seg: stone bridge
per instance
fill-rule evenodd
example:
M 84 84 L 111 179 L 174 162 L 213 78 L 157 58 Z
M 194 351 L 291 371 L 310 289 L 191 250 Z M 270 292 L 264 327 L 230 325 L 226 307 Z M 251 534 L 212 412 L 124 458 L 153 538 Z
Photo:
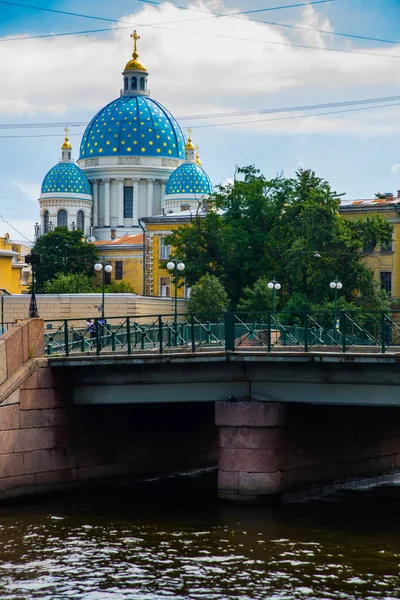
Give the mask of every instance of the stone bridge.
M 161 355 L 145 351 L 131 355 L 106 354 L 97 356 L 43 357 L 43 322 L 31 319 L 11 329 L 0 339 L 0 498 L 75 486 L 109 477 L 165 472 L 218 463 L 218 494 L 229 500 L 259 501 L 279 497 L 287 500 L 320 496 L 343 486 L 376 484 L 395 481 L 400 467 L 400 357 L 395 353 L 342 354 L 337 352 L 282 352 L 275 354 L 257 351 L 183 353 L 178 351 Z

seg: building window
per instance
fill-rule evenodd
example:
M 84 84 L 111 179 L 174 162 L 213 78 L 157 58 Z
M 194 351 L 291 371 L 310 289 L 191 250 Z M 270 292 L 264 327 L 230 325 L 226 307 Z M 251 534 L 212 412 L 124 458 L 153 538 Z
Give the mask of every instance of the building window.
M 125 186 L 124 189 L 124 218 L 130 219 L 133 218 L 133 186 Z
M 106 285 L 112 284 L 111 283 L 111 272 L 109 273 L 105 271 L 104 274 L 104 281 Z
M 393 251 L 392 242 L 391 240 L 389 243 L 385 245 L 381 245 L 380 249 L 382 253 L 390 253 Z
M 140 90 L 144 91 L 145 89 L 145 81 L 144 77 L 141 77 L 140 80 Z
M 123 261 L 116 261 L 115 264 L 115 280 L 122 280 L 123 278 Z
M 47 210 L 44 212 L 43 221 L 43 233 L 45 234 L 49 232 L 49 213 Z
M 376 247 L 372 244 L 365 244 L 363 247 L 363 252 L 369 254 L 374 252 L 375 248 Z
M 131 88 L 132 90 L 136 90 L 137 88 L 137 79 L 136 77 L 132 77 L 131 82 Z
M 161 277 L 160 280 L 160 296 L 163 297 L 170 297 L 171 295 L 171 288 L 170 277 Z
M 128 79 L 126 76 L 124 79 L 124 89 L 125 91 L 128 90 Z
M 77 214 L 77 229 L 84 231 L 84 213 L 81 209 Z
M 380 280 L 381 288 L 385 290 L 389 295 L 391 295 L 392 289 L 392 272 L 380 272 Z
M 68 159 L 71 159 L 71 153 L 69 150 L 68 155 Z
M 67 211 L 63 209 L 62 209 L 58 211 L 57 218 L 57 226 L 60 227 L 67 227 Z
M 169 259 L 171 252 L 171 247 L 165 243 L 165 238 L 161 237 L 160 240 L 160 259 L 165 260 Z

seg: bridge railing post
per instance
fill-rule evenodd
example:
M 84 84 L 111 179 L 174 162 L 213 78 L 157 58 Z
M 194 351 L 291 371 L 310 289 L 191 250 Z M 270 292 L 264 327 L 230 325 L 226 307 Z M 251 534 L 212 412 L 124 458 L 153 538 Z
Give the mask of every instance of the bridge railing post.
M 308 317 L 308 313 L 304 313 L 304 351 L 307 352 L 309 351 L 309 338 Z
M 65 353 L 68 358 L 69 355 L 69 347 L 68 328 L 68 320 L 64 320 L 64 339 Z
M 272 347 L 271 338 L 271 333 L 272 319 L 271 312 L 268 312 L 267 319 L 267 348 L 268 352 L 271 352 Z
M 224 316 L 225 342 L 225 351 L 235 351 L 235 317 L 234 313 L 230 312 L 226 312 Z
M 99 322 L 99 321 L 96 317 L 95 321 L 96 341 L 96 354 L 99 355 L 101 350 L 101 341 L 100 334 L 101 328 Z
M 191 344 L 192 352 L 194 353 L 196 349 L 195 330 L 195 326 L 194 317 L 195 316 L 191 315 L 190 326 Z
M 161 316 L 158 316 L 158 321 L 159 341 L 159 349 L 160 355 L 163 351 L 163 321 Z
M 381 316 L 381 348 L 382 354 L 385 354 L 386 350 L 386 316 L 384 311 L 382 311 Z
M 131 353 L 131 334 L 130 323 L 130 319 L 128 316 L 126 321 L 127 339 L 127 350 L 129 356 Z
M 346 313 L 342 311 L 341 311 L 339 315 L 339 320 L 342 339 L 342 352 L 346 354 L 346 338 L 347 320 Z

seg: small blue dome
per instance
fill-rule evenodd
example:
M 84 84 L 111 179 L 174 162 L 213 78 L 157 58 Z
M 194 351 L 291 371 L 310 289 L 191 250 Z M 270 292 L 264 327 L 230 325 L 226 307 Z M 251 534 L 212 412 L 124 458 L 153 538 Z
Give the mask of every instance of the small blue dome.
M 209 195 L 213 193 L 213 187 L 209 177 L 205 170 L 199 165 L 195 163 L 184 163 L 177 168 L 170 176 L 167 182 L 165 192 L 166 195 L 181 194 L 205 194 Z
M 161 104 L 146 96 L 123 96 L 108 104 L 91 120 L 84 133 L 80 148 L 80 159 L 103 156 L 155 156 L 185 159 L 185 142 L 183 132 L 175 119 Z
M 91 191 L 89 182 L 86 176 L 80 168 L 74 162 L 58 162 L 46 175 L 42 183 L 41 193 L 63 193 L 86 194 L 91 195 Z

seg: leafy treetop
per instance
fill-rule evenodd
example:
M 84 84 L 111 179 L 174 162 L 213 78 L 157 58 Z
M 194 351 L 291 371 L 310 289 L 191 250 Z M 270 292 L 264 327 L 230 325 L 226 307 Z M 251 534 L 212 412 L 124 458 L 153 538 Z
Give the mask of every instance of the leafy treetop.
M 223 211 L 211 211 L 204 217 L 195 214 L 190 224 L 180 228 L 166 240 L 174 247 L 174 255 L 185 261 L 185 277 L 188 285 L 194 285 L 206 272 L 220 278 L 234 309 L 245 295 L 245 288 L 252 289 L 260 277 L 278 280 L 282 286 L 282 305 L 295 293 L 315 305 L 330 301 L 332 293 L 328 283 L 337 276 L 343 284 L 342 295 L 346 301 L 354 303 L 356 297 L 366 306 L 374 306 L 380 295 L 371 272 L 362 261 L 363 246 L 390 243 L 393 227 L 382 217 L 369 217 L 365 219 L 344 219 L 339 213 L 340 197 L 325 180 L 320 178 L 311 170 L 300 169 L 292 179 L 280 176 L 268 181 L 254 166 L 238 170 L 240 178 L 232 184 L 220 187 L 214 199 L 215 206 Z

